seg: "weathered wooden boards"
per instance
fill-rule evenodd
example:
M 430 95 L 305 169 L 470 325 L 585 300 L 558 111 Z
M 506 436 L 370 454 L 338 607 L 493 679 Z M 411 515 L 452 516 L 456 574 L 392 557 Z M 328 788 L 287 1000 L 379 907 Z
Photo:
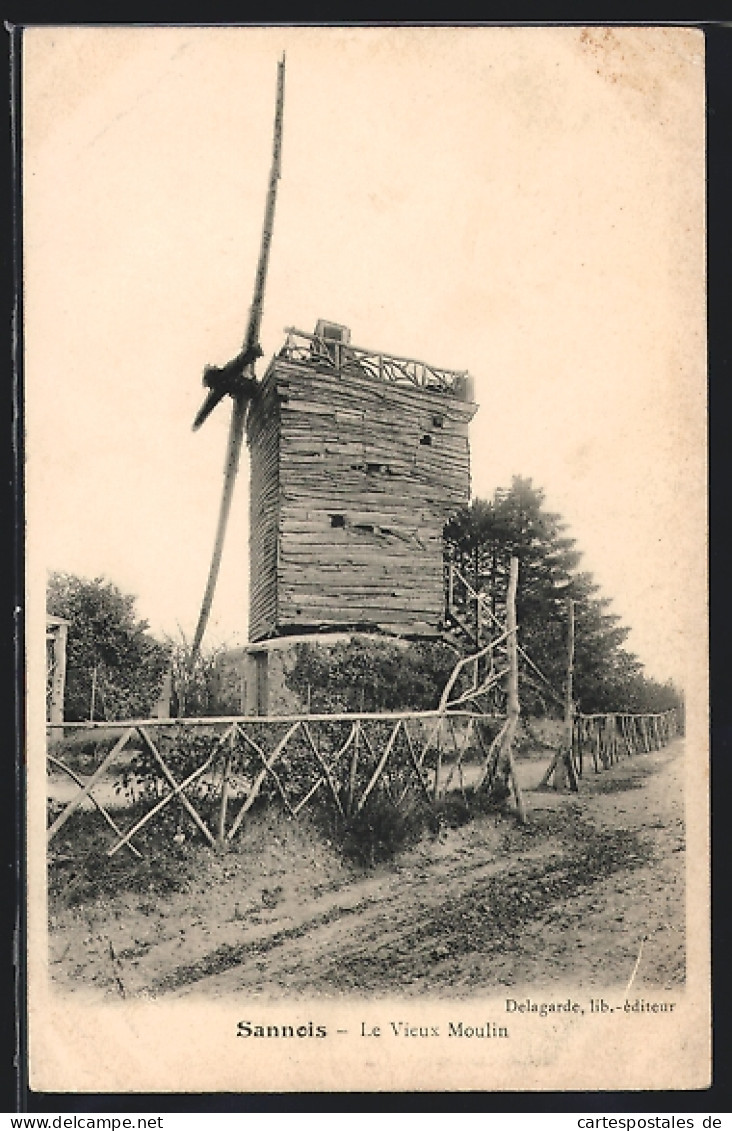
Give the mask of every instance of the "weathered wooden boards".
M 265 386 L 255 407 L 248 416 L 247 433 L 251 462 L 250 497 L 250 638 L 257 639 L 273 634 L 277 620 L 277 559 L 279 504 L 279 444 L 278 440 L 279 416 L 275 387 L 271 384 Z
M 328 627 L 369 626 L 416 634 L 438 632 L 444 609 L 442 532 L 446 518 L 469 499 L 470 479 L 468 424 L 478 407 L 451 394 L 384 382 L 372 377 L 278 357 L 271 364 L 249 418 L 248 435 L 251 457 L 250 639 L 256 641 L 278 632 Z

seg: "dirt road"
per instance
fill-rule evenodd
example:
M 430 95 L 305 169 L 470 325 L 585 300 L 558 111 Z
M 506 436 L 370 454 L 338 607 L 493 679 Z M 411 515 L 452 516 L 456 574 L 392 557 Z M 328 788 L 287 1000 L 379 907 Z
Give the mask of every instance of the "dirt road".
M 583 988 L 626 986 L 640 954 L 634 989 L 677 987 L 685 981 L 683 743 L 679 740 L 660 751 L 627 759 L 599 775 L 587 771 L 580 796 L 528 790 L 530 822 L 522 828 L 512 818 L 488 816 L 424 840 L 394 863 L 358 876 L 292 831 L 280 831 L 255 882 L 255 860 L 212 856 L 210 868 L 197 884 L 162 901 L 120 896 L 83 909 L 62 908 L 52 921 L 51 956 L 53 974 L 69 990 L 133 997 L 202 994 L 213 998 L 244 990 L 251 996 L 425 995 L 456 998 L 500 989 L 573 984 Z M 528 759 L 520 768 L 524 782 L 538 782 L 542 764 Z

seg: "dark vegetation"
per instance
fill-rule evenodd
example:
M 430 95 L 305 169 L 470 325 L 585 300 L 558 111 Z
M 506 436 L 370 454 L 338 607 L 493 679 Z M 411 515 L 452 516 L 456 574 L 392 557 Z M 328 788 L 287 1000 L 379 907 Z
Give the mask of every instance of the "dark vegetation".
M 289 687 L 304 702 L 309 702 L 311 713 L 392 711 L 401 710 L 429 710 L 437 707 L 443 689 L 460 655 L 454 646 L 442 641 L 411 642 L 407 647 L 387 640 L 377 644 L 355 639 L 327 650 L 306 644 L 297 644 L 295 666 L 285 679 Z
M 109 720 L 148 716 L 158 695 L 169 656 L 169 646 L 156 640 L 149 632 L 149 623 L 138 618 L 135 610 L 136 598 L 123 593 L 112 583 L 101 577 L 89 580 L 70 574 L 54 572 L 50 575 L 47 596 L 47 612 L 69 620 L 65 700 L 65 718 L 70 721 L 86 720 L 92 717 Z

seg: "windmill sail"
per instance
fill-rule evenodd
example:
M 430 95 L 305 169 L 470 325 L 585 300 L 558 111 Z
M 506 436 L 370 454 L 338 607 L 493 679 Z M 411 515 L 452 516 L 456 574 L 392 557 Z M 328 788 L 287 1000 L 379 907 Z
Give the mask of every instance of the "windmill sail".
M 259 347 L 259 336 L 262 317 L 264 296 L 275 211 L 277 188 L 281 173 L 281 153 L 284 98 L 285 54 L 278 63 L 278 76 L 276 109 L 275 113 L 272 160 L 260 251 L 255 280 L 254 292 L 250 310 L 247 330 L 242 347 L 245 352 Z
M 220 567 L 223 548 L 239 461 L 248 405 L 256 390 L 254 363 L 262 354 L 259 339 L 280 169 L 284 102 L 285 59 L 284 54 L 278 65 L 276 106 L 274 124 L 273 151 L 259 257 L 249 318 L 241 352 L 223 368 L 207 367 L 203 381 L 210 391 L 193 425 L 194 429 L 200 426 L 220 400 L 228 394 L 232 396 L 234 402 L 224 468 L 224 482 L 213 554 L 208 579 L 191 650 L 191 665 L 197 657 L 209 618 Z

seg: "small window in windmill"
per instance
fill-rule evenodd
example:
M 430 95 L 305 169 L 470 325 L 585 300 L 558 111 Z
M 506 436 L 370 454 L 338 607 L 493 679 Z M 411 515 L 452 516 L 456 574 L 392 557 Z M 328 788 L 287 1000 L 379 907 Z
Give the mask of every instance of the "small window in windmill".
M 425 446 L 432 446 L 432 436 L 429 434 L 424 434 L 420 440 L 420 445 Z
M 374 527 L 372 524 L 360 523 L 355 525 L 355 529 L 361 532 L 370 533 L 374 533 Z
M 435 428 L 442 428 L 444 423 L 444 417 L 440 414 L 435 414 L 432 418 L 432 423 Z
M 343 528 L 345 525 L 345 516 L 342 514 L 330 514 L 331 526 L 333 528 Z

